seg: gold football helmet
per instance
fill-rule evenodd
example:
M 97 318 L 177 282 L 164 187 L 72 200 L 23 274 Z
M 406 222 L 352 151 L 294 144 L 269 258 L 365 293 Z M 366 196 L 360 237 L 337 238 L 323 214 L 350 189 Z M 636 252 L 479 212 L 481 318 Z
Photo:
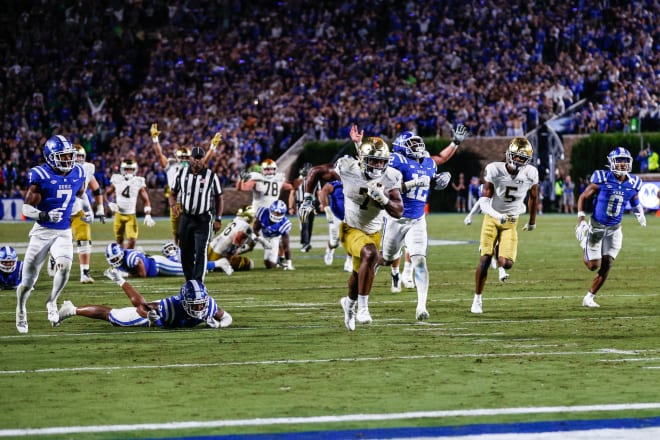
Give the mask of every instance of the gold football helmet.
M 241 217 L 246 220 L 249 224 L 252 224 L 255 218 L 256 214 L 256 213 L 252 205 L 248 205 L 242 208 L 239 208 L 236 214 L 237 217 Z
M 267 159 L 261 163 L 261 174 L 265 176 L 270 175 L 275 175 L 277 172 L 277 165 L 275 161 L 271 159 Z
M 506 161 L 508 165 L 517 170 L 530 163 L 533 157 L 533 149 L 529 141 L 524 137 L 514 137 L 511 141 L 507 149 L 506 156 Z
M 86 159 L 86 151 L 84 147 L 82 145 L 78 144 L 74 144 L 74 148 L 76 152 L 75 162 L 80 163 L 84 163 Z
M 358 158 L 362 169 L 368 179 L 374 179 L 382 176 L 388 166 L 390 154 L 389 148 L 386 142 L 381 137 L 367 137 L 358 148 Z
M 138 165 L 133 159 L 127 159 L 121 162 L 120 169 L 121 175 L 127 179 L 131 178 L 136 175 Z
M 175 155 L 176 158 L 178 162 L 188 162 L 190 158 L 191 154 L 191 152 L 189 148 L 185 147 L 181 147 L 176 150 Z

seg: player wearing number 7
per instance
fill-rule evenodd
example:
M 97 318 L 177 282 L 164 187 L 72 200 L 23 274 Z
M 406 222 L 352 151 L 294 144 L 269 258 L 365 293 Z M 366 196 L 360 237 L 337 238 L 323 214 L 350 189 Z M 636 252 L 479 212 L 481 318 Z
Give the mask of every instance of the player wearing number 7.
M 506 162 L 492 162 L 485 167 L 485 182 L 479 204 L 484 215 L 480 237 L 480 258 L 475 277 L 475 293 L 471 309 L 472 313 L 482 314 L 482 293 L 486 282 L 489 266 L 494 254 L 495 243 L 499 243 L 498 265 L 510 270 L 516 260 L 518 239 L 517 231 L 518 217 L 525 212 L 524 200 L 527 195 L 527 209 L 529 213 L 529 220 L 522 230 L 531 231 L 536 228 L 536 220 L 538 192 L 538 170 L 530 164 L 533 157 L 533 149 L 526 137 L 514 137 L 506 150 Z
M 590 289 L 584 297 L 582 306 L 595 308 L 600 306 L 594 300 L 595 296 L 606 280 L 614 260 L 617 256 L 622 246 L 623 236 L 620 223 L 628 201 L 641 227 L 647 226 L 643 208 L 639 200 L 638 193 L 642 186 L 642 180 L 637 176 L 631 174 L 633 158 L 627 149 L 619 147 L 608 153 L 609 171 L 597 170 L 592 174 L 590 183 L 580 195 L 577 203 L 578 211 L 578 224 L 576 228 L 576 237 L 584 250 L 583 261 L 587 268 L 592 271 L 598 270 Z M 586 215 L 584 211 L 585 202 L 596 195 L 592 216 L 588 224 L 585 219 Z
M 93 221 L 94 216 L 88 198 L 84 196 L 85 182 L 85 174 L 83 168 L 75 163 L 76 151 L 69 139 L 59 134 L 47 140 L 43 148 L 43 153 L 46 164 L 32 168 L 28 175 L 28 186 L 22 211 L 24 217 L 37 220 L 29 234 L 29 240 L 24 259 L 22 273 L 22 280 L 17 288 L 16 327 L 19 333 L 28 333 L 28 325 L 26 303 L 36 283 L 41 268 L 50 253 L 55 261 L 55 270 L 51 292 L 46 303 L 49 320 L 54 327 L 59 323 L 57 300 L 68 281 L 73 261 L 73 239 L 71 227 L 71 218 L 74 202 L 79 199 L 84 213 L 83 220 L 89 223 Z

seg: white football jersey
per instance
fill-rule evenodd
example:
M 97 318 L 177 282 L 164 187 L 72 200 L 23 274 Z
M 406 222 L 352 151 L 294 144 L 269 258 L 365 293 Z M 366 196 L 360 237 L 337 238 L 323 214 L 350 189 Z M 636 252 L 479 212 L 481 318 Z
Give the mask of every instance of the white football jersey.
M 255 185 L 253 189 L 253 198 L 252 205 L 256 211 L 261 207 L 269 208 L 273 202 L 279 199 L 284 182 L 285 183 L 286 179 L 283 173 L 277 173 L 274 175 L 265 176 L 257 172 L 250 172 L 250 180 L 255 180 Z
M 215 237 L 211 241 L 210 245 L 214 252 L 225 257 L 229 256 L 229 251 L 233 244 L 237 249 L 244 243 L 245 243 L 252 234 L 252 226 L 242 217 L 236 216 L 228 226 L 227 226 Z
M 128 179 L 120 174 L 113 174 L 111 177 L 111 183 L 115 188 L 115 197 L 119 212 L 121 214 L 135 215 L 136 211 L 137 199 L 141 188 L 146 188 L 146 183 L 144 177 L 140 176 L 134 176 Z
M 517 175 L 513 176 L 508 172 L 505 162 L 494 162 L 487 165 L 485 171 L 485 181 L 493 184 L 494 188 L 494 194 L 492 200 L 492 207 L 499 213 L 510 215 L 519 215 L 525 213 L 526 209 L 524 201 L 527 193 L 532 186 L 538 183 L 538 171 L 534 166 L 528 165 L 524 166 L 518 171 Z
M 85 179 L 84 188 L 85 192 L 87 190 L 89 183 L 94 176 L 95 168 L 94 164 L 87 162 L 81 164 L 83 170 Z M 76 197 L 72 211 L 72 213 L 77 213 L 83 209 L 82 202 Z M 87 197 L 86 192 L 82 197 Z
M 166 174 L 169 188 L 171 188 L 174 186 L 176 178 L 180 170 L 184 165 L 173 158 L 168 158 L 168 163 L 164 170 Z
M 372 234 L 382 229 L 384 210 L 367 195 L 368 188 L 367 183 L 376 181 L 382 184 L 386 195 L 392 188 L 401 188 L 402 177 L 400 171 L 388 166 L 382 176 L 376 179 L 367 179 L 357 159 L 345 155 L 335 163 L 335 170 L 340 177 L 343 185 L 345 212 L 344 222 L 351 227 L 359 229 L 366 233 Z

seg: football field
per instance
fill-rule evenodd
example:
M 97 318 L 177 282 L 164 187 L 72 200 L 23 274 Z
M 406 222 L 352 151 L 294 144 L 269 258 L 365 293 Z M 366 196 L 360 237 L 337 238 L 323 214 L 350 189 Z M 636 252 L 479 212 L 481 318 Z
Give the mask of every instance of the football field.
M 574 232 L 577 217 L 552 214 L 537 217 L 537 230 L 524 233 L 520 224 L 518 258 L 504 284 L 491 269 L 483 298 L 484 315 L 471 314 L 481 215 L 468 227 L 460 214 L 429 215 L 429 321 L 415 321 L 416 290 L 391 293 L 389 267 L 379 268 L 369 304 L 374 323 L 346 330 L 339 300 L 345 293 L 348 274 L 343 271 L 344 252 L 338 248 L 333 266 L 325 266 L 323 258 L 327 227 L 324 217 L 316 218 L 313 248 L 309 253 L 301 253 L 296 219 L 292 238 L 294 271 L 265 270 L 260 248 L 249 254 L 255 261 L 255 270 L 227 275 L 216 271 L 205 278 L 211 295 L 235 318 L 231 328 L 172 330 L 114 327 L 103 321 L 74 316 L 53 329 L 46 318 L 45 300 L 52 284 L 44 269 L 28 303 L 29 335 L 19 335 L 15 328 L 15 291 L 0 291 L 0 437 L 92 439 L 186 437 L 218 435 L 259 434 L 303 438 L 376 438 L 514 432 L 544 423 L 607 428 L 660 426 L 660 253 L 660 218 L 647 214 L 648 228 L 641 228 L 631 214 L 623 218 L 624 245 L 598 298 L 599 310 L 580 306 L 595 274 L 585 268 Z M 112 239 L 112 224 L 93 225 L 94 250 L 92 268 L 96 284 L 80 285 L 77 255 L 69 284 L 58 301 L 124 307 L 131 305 L 121 289 L 101 275 L 107 266 L 102 251 Z M 162 277 L 130 280 L 148 301 L 178 293 L 183 279 Z M 140 225 L 138 244 L 154 254 L 169 237 L 169 219 L 159 218 L 154 229 Z M 22 257 L 31 223 L 0 223 L 0 243 L 11 243 Z M 514 426 L 508 430 L 483 431 L 484 426 Z

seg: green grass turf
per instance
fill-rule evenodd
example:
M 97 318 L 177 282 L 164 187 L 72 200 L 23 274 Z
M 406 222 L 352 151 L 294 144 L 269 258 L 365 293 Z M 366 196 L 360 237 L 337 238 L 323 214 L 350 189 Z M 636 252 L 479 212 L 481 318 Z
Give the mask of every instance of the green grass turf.
M 481 216 L 469 227 L 463 226 L 461 214 L 429 215 L 429 239 L 460 242 L 429 247 L 429 322 L 415 322 L 416 291 L 390 292 L 389 268 L 379 268 L 369 305 L 375 322 L 350 332 L 345 329 L 339 299 L 346 291 L 347 273 L 342 271 L 343 251 L 339 248 L 333 267 L 325 267 L 320 243 L 308 254 L 293 250 L 294 272 L 263 270 L 261 249 L 251 253 L 257 268 L 251 272 L 211 273 L 206 280 L 211 293 L 234 317 L 232 328 L 169 331 L 139 328 L 115 328 L 106 322 L 74 316 L 55 329 L 47 322 L 44 303 L 52 284 L 44 269 L 28 305 L 30 334 L 18 335 L 14 327 L 15 291 L 0 291 L 0 429 L 9 429 L 291 417 L 331 416 L 493 408 L 620 404 L 660 402 L 660 309 L 658 305 L 658 242 L 660 219 L 650 216 L 648 228 L 640 228 L 632 215 L 624 218 L 624 246 L 598 299 L 601 309 L 586 309 L 580 305 L 594 275 L 581 263 L 581 251 L 574 237 L 575 216 L 547 215 L 538 217 L 538 228 L 530 233 L 519 230 L 519 253 L 509 281 L 501 284 L 491 269 L 483 300 L 484 315 L 470 314 Z M 126 438 L 259 432 L 280 432 L 398 426 L 435 426 L 474 423 L 620 417 L 657 415 L 657 410 L 606 412 L 456 417 L 169 430 L 66 434 L 63 438 Z M 77 262 L 59 303 L 67 299 L 79 305 L 92 303 L 123 307 L 129 304 L 121 289 L 100 275 L 106 264 L 101 250 L 112 238 L 112 225 L 95 224 L 92 269 L 96 284 L 80 285 Z M 131 280 L 149 301 L 178 292 L 182 279 L 161 277 Z M 0 242 L 26 242 L 30 224 L 0 224 Z M 160 218 L 155 228 L 140 227 L 140 240 L 169 240 L 169 221 Z M 316 219 L 315 239 L 326 238 L 327 225 L 322 217 Z M 297 225 L 291 241 L 299 241 Z

